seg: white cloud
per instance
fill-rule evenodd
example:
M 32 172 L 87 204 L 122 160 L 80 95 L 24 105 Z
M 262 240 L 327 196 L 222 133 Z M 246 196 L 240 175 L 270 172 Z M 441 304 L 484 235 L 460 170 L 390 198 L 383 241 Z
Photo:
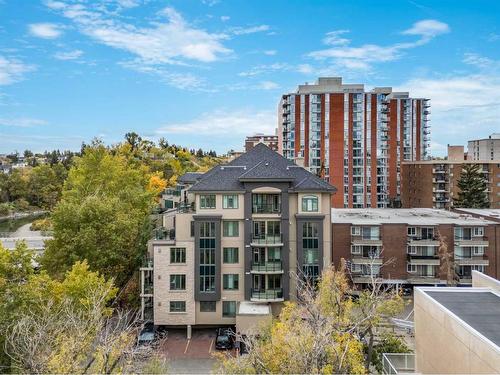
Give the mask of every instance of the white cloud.
M 256 87 L 256 88 L 264 90 L 272 90 L 279 89 L 280 87 L 278 84 L 272 81 L 261 81 Z
M 307 55 L 315 60 L 328 61 L 333 68 L 353 70 L 370 70 L 373 63 L 387 62 L 399 59 L 403 51 L 420 46 L 427 43 L 433 38 L 449 31 L 448 25 L 436 20 L 424 20 L 415 23 L 412 27 L 402 32 L 402 34 L 409 35 L 416 35 L 421 38 L 413 42 L 398 43 L 386 46 L 374 44 L 365 44 L 358 47 L 353 47 L 350 40 L 340 36 L 347 33 L 347 30 L 338 30 L 327 33 L 323 41 L 324 44 L 333 47 L 311 52 Z
M 261 32 L 267 31 L 270 29 L 269 25 L 257 25 L 259 26 L 243 27 L 235 27 L 229 30 L 231 31 L 229 32 L 235 35 L 244 35 Z
M 269 56 L 273 56 L 277 54 L 277 51 L 275 50 L 267 50 L 263 51 L 264 54 Z
M 463 62 L 467 64 L 476 66 L 480 68 L 486 68 L 492 66 L 493 62 L 494 61 L 486 57 L 480 56 L 479 54 L 473 53 L 466 53 L 464 56 Z
M 8 85 L 14 83 L 23 79 L 24 74 L 33 70 L 34 70 L 34 66 L 26 64 L 19 60 L 14 58 L 6 57 L 0 55 L 0 85 Z
M 34 24 L 31 24 L 28 26 L 30 34 L 36 37 L 47 39 L 54 39 L 59 37 L 62 33 L 59 26 L 57 24 L 49 23 L 38 23 Z
M 23 118 L 0 118 L 0 126 L 13 127 L 28 128 L 37 126 L 46 125 L 47 123 L 46 121 L 38 119 L 31 118 L 27 118 L 21 117 Z
M 220 18 L 222 22 L 226 22 L 226 21 L 230 20 L 230 16 L 221 16 Z
M 74 50 L 72 51 L 62 52 L 58 52 L 54 54 L 54 58 L 61 60 L 75 60 L 82 56 L 83 55 L 83 51 L 79 50 Z
M 156 131 L 158 135 L 181 134 L 196 136 L 216 135 L 235 136 L 242 136 L 257 132 L 264 133 L 273 133 L 277 123 L 276 115 L 275 111 L 257 111 L 249 109 L 230 111 L 223 109 L 213 111 L 201 114 L 200 116 L 190 121 L 179 123 L 166 124 Z
M 47 6 L 62 13 L 66 18 L 71 19 L 82 33 L 105 45 L 131 53 L 147 63 L 154 64 L 183 64 L 187 59 L 202 62 L 212 62 L 218 60 L 223 55 L 232 52 L 220 42 L 228 36 L 221 34 L 214 34 L 190 25 L 184 19 L 175 9 L 169 7 L 162 10 L 158 15 L 165 18 L 165 21 L 152 23 L 147 27 L 139 27 L 121 20 L 119 17 L 109 17 L 106 13 L 87 6 L 83 3 L 74 4 L 59 2 L 49 2 Z
M 170 71 L 160 66 L 146 64 L 138 59 L 133 61 L 123 62 L 120 65 L 138 72 L 153 75 L 159 78 L 163 82 L 169 85 L 180 89 L 204 91 L 211 91 L 206 88 L 206 83 L 202 78 L 190 73 L 179 73 Z
M 326 33 L 325 38 L 324 36 L 323 43 L 326 45 L 346 45 L 350 43 L 350 40 L 346 38 L 342 38 L 341 35 L 349 32 L 349 30 L 338 30 Z
M 207 5 L 207 6 L 211 7 L 218 4 L 219 2 L 220 4 L 220 0 L 201 0 L 203 4 Z
M 467 140 L 487 136 L 499 128 L 498 121 L 500 117 L 500 75 L 497 68 L 483 69 L 474 74 L 447 76 L 432 78 L 421 77 L 412 79 L 404 83 L 394 90 L 409 91 L 413 97 L 426 97 L 431 99 L 432 116 L 431 121 L 432 132 L 431 137 L 433 142 L 431 151 L 436 154 L 444 155 L 445 145 L 438 142 L 445 139 L 445 143 L 466 145 Z
M 436 36 L 441 34 L 448 33 L 450 30 L 449 26 L 445 23 L 435 20 L 430 19 L 428 20 L 424 20 L 417 22 L 409 29 L 403 31 L 403 34 L 410 35 L 417 35 L 428 38 L 432 38 Z
M 283 72 L 293 70 L 293 65 L 286 63 L 275 63 L 271 64 L 264 64 L 258 65 L 246 71 L 240 72 L 238 75 L 242 77 L 251 77 L 267 73 L 276 72 Z

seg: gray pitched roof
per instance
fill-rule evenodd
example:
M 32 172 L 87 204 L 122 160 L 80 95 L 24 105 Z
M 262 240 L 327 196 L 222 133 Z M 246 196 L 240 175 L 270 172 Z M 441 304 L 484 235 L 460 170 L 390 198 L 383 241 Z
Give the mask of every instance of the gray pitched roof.
M 203 172 L 186 172 L 185 174 L 179 177 L 178 181 L 184 183 L 190 183 L 192 184 L 198 181 L 204 174 Z
M 337 189 L 324 180 L 309 172 L 305 169 L 296 165 L 262 143 L 259 143 L 249 151 L 243 154 L 225 165 L 216 166 L 202 176 L 190 189 L 192 192 L 201 191 L 245 191 L 244 182 L 249 181 L 290 181 L 292 191 L 302 191 L 335 192 Z

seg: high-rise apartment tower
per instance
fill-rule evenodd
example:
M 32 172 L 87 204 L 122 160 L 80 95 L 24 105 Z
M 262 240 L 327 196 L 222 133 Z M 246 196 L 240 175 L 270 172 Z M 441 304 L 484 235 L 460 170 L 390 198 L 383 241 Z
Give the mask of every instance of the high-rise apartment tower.
M 420 98 L 411 98 L 408 92 L 393 92 L 391 87 L 378 87 L 366 92 L 363 84 L 343 84 L 340 77 L 321 78 L 314 84 L 299 85 L 296 92 L 283 95 L 280 101 L 278 111 L 278 138 L 279 152 L 288 159 L 302 165 L 338 188 L 338 193 L 332 197 L 332 206 L 336 208 L 395 207 L 400 205 L 401 161 L 423 160 L 429 158 L 430 134 L 428 119 L 430 111 L 430 99 Z

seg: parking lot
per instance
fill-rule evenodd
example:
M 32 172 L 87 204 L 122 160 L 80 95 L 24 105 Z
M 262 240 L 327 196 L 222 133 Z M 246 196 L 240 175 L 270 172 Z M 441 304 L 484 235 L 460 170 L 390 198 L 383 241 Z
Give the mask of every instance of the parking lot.
M 168 338 L 159 350 L 168 360 L 169 373 L 188 373 L 195 374 L 210 373 L 216 364 L 216 360 L 212 355 L 217 352 L 215 348 L 215 336 L 216 338 L 215 328 L 208 329 L 193 329 L 190 341 L 186 337 L 186 329 L 168 329 Z

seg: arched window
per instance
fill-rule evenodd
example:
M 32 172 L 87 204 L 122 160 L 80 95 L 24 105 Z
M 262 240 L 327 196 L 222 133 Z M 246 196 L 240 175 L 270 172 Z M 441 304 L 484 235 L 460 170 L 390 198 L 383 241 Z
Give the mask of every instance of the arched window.
M 318 210 L 318 198 L 319 197 L 310 195 L 308 196 L 304 196 L 302 199 L 302 211 L 307 212 L 317 212 Z

